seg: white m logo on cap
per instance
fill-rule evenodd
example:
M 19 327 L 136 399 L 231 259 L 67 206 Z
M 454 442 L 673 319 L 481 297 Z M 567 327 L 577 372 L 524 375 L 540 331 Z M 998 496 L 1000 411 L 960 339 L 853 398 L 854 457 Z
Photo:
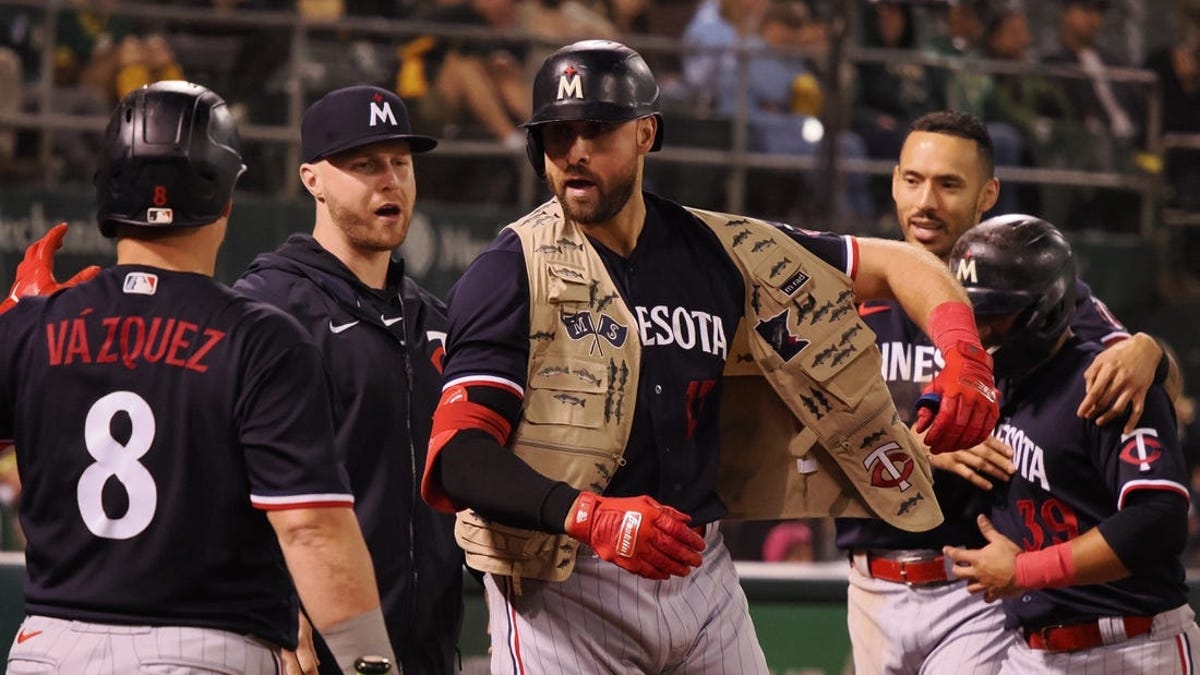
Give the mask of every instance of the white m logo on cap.
M 370 119 L 369 126 L 376 126 L 377 122 L 386 122 L 393 126 L 397 124 L 395 117 L 388 101 L 385 101 L 380 105 L 374 101 L 370 101 Z
M 581 75 L 573 69 L 569 69 L 567 73 L 560 76 L 558 84 L 557 100 L 561 100 L 569 97 L 579 99 L 584 99 Z
M 956 271 L 958 279 L 962 282 L 978 283 L 978 280 L 975 259 L 964 259 L 959 259 L 958 266 Z

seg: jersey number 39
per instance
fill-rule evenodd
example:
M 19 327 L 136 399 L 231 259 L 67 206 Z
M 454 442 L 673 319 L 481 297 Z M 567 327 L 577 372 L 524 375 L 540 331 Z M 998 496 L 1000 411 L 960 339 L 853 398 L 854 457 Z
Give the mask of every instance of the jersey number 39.
M 77 499 L 80 512 L 86 527 L 98 537 L 121 540 L 135 537 L 151 523 L 157 507 L 157 487 L 151 474 L 139 460 L 151 447 L 156 431 L 154 414 L 147 402 L 140 395 L 127 391 L 115 391 L 97 400 L 87 412 L 84 431 L 86 448 L 95 461 L 86 468 L 77 484 Z M 103 488 L 110 478 L 115 478 L 128 494 L 128 508 L 122 517 L 112 518 L 106 514 L 102 501 Z M 127 442 L 123 444 L 113 437 L 111 430 L 112 419 L 120 412 L 126 412 L 130 421 L 131 433 Z

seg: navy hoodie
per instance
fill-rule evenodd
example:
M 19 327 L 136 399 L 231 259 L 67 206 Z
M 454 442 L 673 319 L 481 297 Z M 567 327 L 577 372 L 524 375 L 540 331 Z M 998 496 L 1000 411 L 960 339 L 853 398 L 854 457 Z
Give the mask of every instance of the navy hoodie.
M 310 236 L 296 234 L 275 251 L 259 255 L 233 288 L 289 312 L 306 328 L 321 351 L 334 389 L 337 451 L 347 471 L 355 499 L 355 510 L 372 557 L 388 630 L 405 673 L 455 673 L 456 644 L 462 621 L 462 553 L 453 538 L 453 517 L 434 512 L 419 497 L 419 482 L 424 470 L 433 412 L 440 396 L 446 317 L 444 304 L 404 275 L 402 262 L 390 263 L 386 290 L 371 289 Z M 338 672 L 331 659 L 322 658 L 322 672 Z

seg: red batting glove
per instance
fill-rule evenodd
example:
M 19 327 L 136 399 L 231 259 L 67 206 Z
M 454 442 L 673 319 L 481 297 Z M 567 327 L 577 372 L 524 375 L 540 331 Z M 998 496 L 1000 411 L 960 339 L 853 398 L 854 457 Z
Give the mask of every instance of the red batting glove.
M 940 395 L 940 403 L 936 411 L 926 406 L 919 407 L 914 430 L 919 433 L 928 429 L 925 442 L 935 454 L 971 447 L 982 442 L 994 428 L 999 416 L 998 393 L 994 385 L 991 356 L 979 345 L 960 340 L 943 352 L 945 366 L 932 382 L 926 392 Z
M 567 535 L 591 546 L 598 556 L 642 577 L 666 581 L 671 576 L 687 576 L 693 567 L 698 567 L 702 560 L 700 553 L 706 547 L 703 538 L 687 526 L 688 516 L 647 496 L 618 498 L 600 496 L 590 492 L 581 492 L 568 517 Z
M 100 271 L 99 266 L 90 266 L 82 270 L 65 282 L 59 284 L 53 276 L 54 254 L 61 247 L 68 227 L 63 221 L 55 226 L 26 249 L 23 261 L 17 267 L 16 278 L 7 298 L 0 305 L 0 313 L 7 311 L 23 297 L 37 295 L 49 295 L 61 289 L 71 287 L 93 279 Z

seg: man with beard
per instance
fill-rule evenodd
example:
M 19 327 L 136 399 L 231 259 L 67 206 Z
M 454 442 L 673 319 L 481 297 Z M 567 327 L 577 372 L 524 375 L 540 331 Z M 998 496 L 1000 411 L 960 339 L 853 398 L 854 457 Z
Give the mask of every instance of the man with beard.
M 937 498 L 947 516 L 945 524 L 925 532 L 907 532 L 877 520 L 837 518 L 837 545 L 851 556 L 848 623 L 857 673 L 996 673 L 1012 639 L 1003 629 L 1003 611 L 969 594 L 965 584 L 948 575 L 942 546 L 981 546 L 983 542 L 974 518 L 983 511 L 994 481 L 1007 481 L 1014 471 L 1011 448 L 992 436 L 979 446 L 932 457 Z M 904 240 L 945 260 L 958 240 L 994 205 L 1000 186 L 993 173 L 991 138 L 982 122 L 965 113 L 942 111 L 922 116 L 911 125 L 893 175 L 893 196 Z M 1107 346 L 1086 371 L 1087 395 L 1075 413 L 1105 424 L 1130 411 L 1124 427 L 1131 432 L 1142 413 L 1145 397 L 1165 356 L 1155 340 L 1142 332 L 1132 337 L 1082 282 L 1076 282 L 1071 328 L 1078 336 Z M 912 416 L 915 402 L 945 362 L 935 344 L 891 302 L 868 302 L 859 307 L 864 322 L 875 332 L 884 360 L 883 374 L 901 416 Z M 970 276 L 968 269 L 954 271 Z
M 708 672 L 767 673 L 734 567 L 715 524 L 721 517 L 772 518 L 855 513 L 879 517 L 907 530 L 929 529 L 941 522 L 920 440 L 899 420 L 880 374 L 879 354 L 854 308 L 854 297 L 896 299 L 947 353 L 945 375 L 934 384 L 942 405 L 921 426 L 935 451 L 950 451 L 983 441 L 997 411 L 989 357 L 981 348 L 964 294 L 937 258 L 906 244 L 807 231 L 744 217 L 690 209 L 641 190 L 645 156 L 663 143 L 658 84 L 640 54 L 617 42 L 584 40 L 548 56 L 534 79 L 532 117 L 526 124 L 530 163 L 548 182 L 555 197 L 501 232 L 450 291 L 445 386 L 437 409 L 422 494 L 436 509 L 459 512 L 457 534 L 470 566 L 485 573 L 494 673 L 617 673 Z
M 423 471 L 434 405 L 438 396 L 445 324 L 445 305 L 404 275 L 403 264 L 391 254 L 406 238 L 416 198 L 413 155 L 435 148 L 435 139 L 412 134 L 404 103 L 392 92 L 371 86 L 353 86 L 331 92 L 308 108 L 302 120 L 302 163 L 298 174 L 315 201 L 316 221 L 312 236 L 295 234 L 276 251 L 258 256 L 234 288 L 288 311 L 308 330 L 322 353 L 333 383 L 337 450 L 355 498 L 354 506 L 375 565 L 386 620 L 403 673 L 452 673 L 462 614 L 462 554 L 452 539 L 452 519 L 429 508 L 418 498 L 416 481 Z M 334 672 L 332 658 L 321 657 L 321 672 Z

